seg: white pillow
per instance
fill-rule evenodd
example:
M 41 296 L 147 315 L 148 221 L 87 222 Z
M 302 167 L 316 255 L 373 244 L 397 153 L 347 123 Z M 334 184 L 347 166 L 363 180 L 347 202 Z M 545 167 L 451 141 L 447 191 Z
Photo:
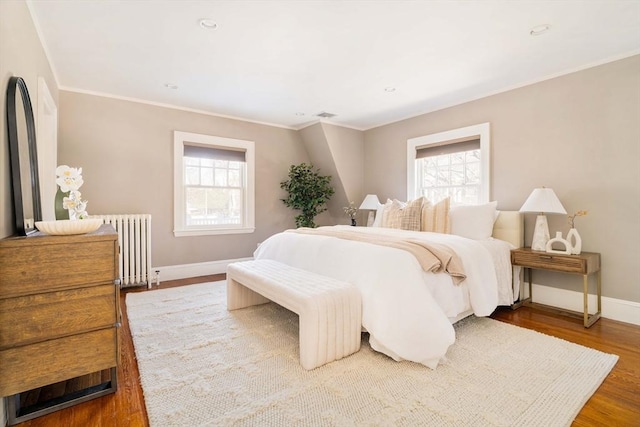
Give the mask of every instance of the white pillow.
M 391 205 L 391 200 L 387 199 L 387 202 L 384 204 L 380 204 L 377 209 L 376 212 L 374 222 L 372 226 L 373 227 L 381 227 L 382 225 L 383 216 L 385 208 L 386 205 L 387 207 L 387 204 Z
M 476 240 L 489 239 L 492 235 L 494 223 L 497 217 L 496 212 L 497 202 L 495 201 L 483 205 L 463 206 L 452 206 L 449 211 L 450 227 L 451 234 L 457 235 Z
M 396 200 L 387 199 L 386 203 L 382 204 L 378 207 L 374 221 L 372 227 L 382 227 L 384 216 L 386 210 L 390 209 L 394 202 L 402 204 L 400 205 L 404 205 L 404 203 Z

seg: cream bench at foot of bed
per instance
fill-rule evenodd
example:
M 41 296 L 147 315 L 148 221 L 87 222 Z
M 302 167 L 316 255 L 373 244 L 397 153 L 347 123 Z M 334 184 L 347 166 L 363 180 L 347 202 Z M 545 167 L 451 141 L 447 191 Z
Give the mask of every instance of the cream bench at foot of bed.
M 256 260 L 229 264 L 227 268 L 227 307 L 229 311 L 272 301 L 299 315 L 299 335 L 300 363 L 304 369 L 310 370 L 332 361 L 340 359 L 358 351 L 361 344 L 361 332 L 362 310 L 360 293 L 354 285 L 283 264 L 272 260 Z

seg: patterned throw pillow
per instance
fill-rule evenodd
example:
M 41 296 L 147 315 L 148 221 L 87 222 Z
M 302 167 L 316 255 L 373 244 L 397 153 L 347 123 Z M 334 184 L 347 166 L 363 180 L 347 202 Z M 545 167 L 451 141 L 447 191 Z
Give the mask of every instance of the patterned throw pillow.
M 450 198 L 448 197 L 433 205 L 430 203 L 425 203 L 422 209 L 421 222 L 421 231 L 442 233 L 446 234 L 450 234 L 450 222 L 449 218 Z
M 421 218 L 422 206 L 424 201 L 424 197 L 421 197 L 405 204 L 394 199 L 393 202 L 385 204 L 382 223 L 382 227 L 416 231 L 420 231 L 421 227 Z

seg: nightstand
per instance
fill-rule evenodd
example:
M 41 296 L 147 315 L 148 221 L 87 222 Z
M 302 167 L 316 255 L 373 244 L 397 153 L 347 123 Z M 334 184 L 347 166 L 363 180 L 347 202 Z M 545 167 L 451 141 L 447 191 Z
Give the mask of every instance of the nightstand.
M 584 327 L 588 328 L 596 322 L 601 316 L 601 278 L 600 253 L 584 252 L 578 255 L 570 255 L 533 251 L 529 248 L 519 248 L 511 251 L 511 259 L 512 265 L 523 267 L 528 274 L 529 292 L 529 301 L 525 301 L 525 305 L 537 306 L 531 301 L 532 293 L 532 270 L 536 269 L 575 274 L 581 274 L 583 277 L 583 286 L 584 308 L 582 316 Z M 597 309 L 596 313 L 590 315 L 588 312 L 588 287 L 589 275 L 596 274 L 597 286 L 596 290 L 597 296 Z

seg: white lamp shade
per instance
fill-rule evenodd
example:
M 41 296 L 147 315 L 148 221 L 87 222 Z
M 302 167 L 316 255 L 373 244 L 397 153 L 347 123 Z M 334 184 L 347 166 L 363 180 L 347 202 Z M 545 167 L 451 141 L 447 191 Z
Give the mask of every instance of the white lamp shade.
M 379 199 L 378 199 L 377 195 L 369 194 L 365 197 L 359 208 L 361 210 L 377 210 L 380 205 Z
M 520 212 L 536 212 L 540 213 L 563 214 L 567 213 L 560 201 L 552 189 L 543 187 L 543 188 L 535 188 L 531 194 L 520 209 Z

